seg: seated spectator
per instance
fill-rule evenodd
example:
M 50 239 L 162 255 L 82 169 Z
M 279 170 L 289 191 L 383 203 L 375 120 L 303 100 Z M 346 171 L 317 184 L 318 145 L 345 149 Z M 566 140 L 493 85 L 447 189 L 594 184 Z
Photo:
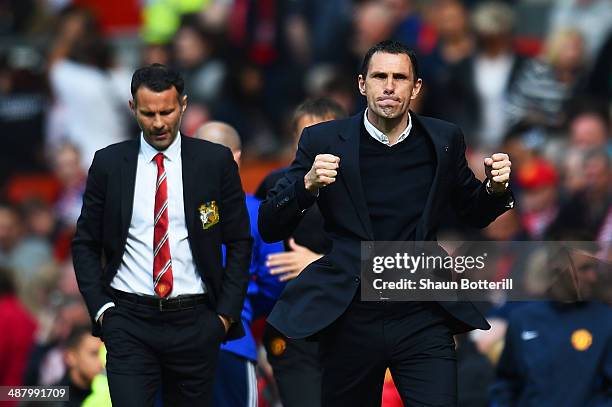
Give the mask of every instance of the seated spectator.
M 79 407 L 92 391 L 92 383 L 95 377 L 103 371 L 102 361 L 100 360 L 99 353 L 102 343 L 100 339 L 91 335 L 91 328 L 88 326 L 75 326 L 65 342 L 65 361 L 67 368 L 66 373 L 60 382 L 55 385 L 69 387 L 70 401 L 63 405 L 70 407 Z
M 55 175 L 60 182 L 61 186 L 60 194 L 56 203 L 56 212 L 58 220 L 63 226 L 73 229 L 75 228 L 82 204 L 82 196 L 85 188 L 86 174 L 83 168 L 80 151 L 74 144 L 65 143 L 57 147 L 52 157 L 52 167 Z
M 605 108 L 587 107 L 575 113 L 571 119 L 569 125 L 570 146 L 584 150 L 598 148 L 605 149 L 610 139 L 610 125 L 607 113 Z
M 195 15 L 183 16 L 182 24 L 175 35 L 173 46 L 173 59 L 185 79 L 185 88 L 192 90 L 189 96 L 192 103 L 207 105 L 219 98 L 226 73 L 225 64 L 215 56 L 215 43 L 214 36 L 205 30 Z
M 518 206 L 521 212 L 521 222 L 530 239 L 538 240 L 542 238 L 551 224 L 557 219 L 559 209 L 557 185 L 558 183 L 558 175 L 556 170 L 553 165 L 548 162 L 541 159 L 537 159 L 532 162 L 525 165 L 520 169 L 517 175 L 517 181 L 523 192 L 520 198 Z
M 512 45 L 512 38 L 514 23 L 514 13 L 511 7 L 498 1 L 488 1 L 477 7 L 472 16 L 473 27 L 476 37 L 476 52 L 452 68 L 450 84 L 447 97 L 451 104 L 448 119 L 461 127 L 466 136 L 468 145 L 472 148 L 476 145 L 481 147 L 492 148 L 498 146 L 507 130 L 507 126 L 504 107 L 508 92 L 512 86 L 524 60 L 513 52 Z
M 560 0 L 552 2 L 553 6 L 550 19 L 549 30 L 554 31 L 563 27 L 575 27 L 585 39 L 585 50 L 589 60 L 593 60 L 605 41 L 608 33 L 612 32 L 612 3 L 608 0 Z
M 579 230 L 586 234 L 589 239 L 595 240 L 603 226 L 610 207 L 612 203 L 612 185 L 610 181 L 612 177 L 610 158 L 604 149 L 596 149 L 585 152 L 582 164 L 583 174 L 582 187 L 569 198 L 560 208 L 559 215 L 549 231 L 552 237 L 556 237 L 561 233 L 573 230 Z
M 57 37 L 53 43 L 49 59 L 49 83 L 55 100 L 49 114 L 48 133 L 49 145 L 56 145 L 63 140 L 67 139 L 78 147 L 82 155 L 84 166 L 89 167 L 96 151 L 109 145 L 127 139 L 128 131 L 126 118 L 128 113 L 126 101 L 128 96 L 123 93 L 125 78 L 120 78 L 113 69 L 113 59 L 112 50 L 106 38 L 97 31 L 95 20 L 88 12 L 73 6 L 67 10 L 60 22 Z
M 0 266 L 11 267 L 15 272 L 15 281 L 19 291 L 33 281 L 41 271 L 45 267 L 52 261 L 52 254 L 50 244 L 44 240 L 32 236 L 28 236 L 23 226 L 23 220 L 20 213 L 15 206 L 7 203 L 0 203 Z
M 56 296 L 53 301 L 49 299 L 45 309 L 40 312 L 38 316 L 39 328 L 36 335 L 35 343 L 30 353 L 24 380 L 24 385 L 50 385 L 59 381 L 65 375 L 66 369 L 63 346 L 72 331 L 77 327 L 89 323 L 89 318 L 85 305 L 80 297 L 66 297 Z
M 449 90 L 452 68 L 474 54 L 476 43 L 471 31 L 469 15 L 462 2 L 455 0 L 439 0 L 429 2 L 428 13 L 436 30 L 437 40 L 435 48 L 419 60 L 420 70 L 423 80 L 423 98 L 422 112 L 427 115 L 449 120 L 454 112 L 455 95 L 449 101 Z
M 578 31 L 571 29 L 564 29 L 554 33 L 548 38 L 544 54 L 539 58 L 528 61 L 518 74 L 517 80 L 510 91 L 506 108 L 510 126 L 522 121 L 526 121 L 532 124 L 557 129 L 564 123 L 566 104 L 583 88 L 586 71 L 582 36 Z
M 8 268 L 0 267 L 0 382 L 0 386 L 16 386 L 23 385 L 23 378 L 27 363 L 34 341 L 36 329 L 36 322 L 17 297 L 12 274 Z

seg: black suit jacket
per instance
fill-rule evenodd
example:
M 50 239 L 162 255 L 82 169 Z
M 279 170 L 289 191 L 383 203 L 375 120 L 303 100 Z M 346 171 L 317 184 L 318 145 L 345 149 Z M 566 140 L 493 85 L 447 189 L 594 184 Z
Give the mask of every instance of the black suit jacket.
M 363 112 L 351 118 L 323 123 L 305 129 L 301 137 L 296 157 L 286 174 L 270 192 L 260 207 L 258 219 L 260 233 L 263 239 L 270 242 L 284 239 L 291 234 L 302 217 L 304 202 L 311 205 L 315 199 L 305 200 L 308 193 L 304 188 L 303 176 L 310 170 L 316 154 L 329 153 L 340 157 L 340 167 L 336 182 L 320 190 L 317 202 L 325 221 L 325 229 L 333 244 L 330 253 L 310 265 L 294 280 L 287 285 L 268 318 L 272 325 L 289 337 L 307 337 L 317 333 L 337 319 L 348 307 L 360 284 L 361 241 L 375 241 L 361 182 L 359 159 L 360 129 Z M 416 227 L 416 241 L 434 241 L 442 213 L 449 202 L 470 225 L 484 227 L 509 208 L 514 200 L 510 192 L 500 197 L 489 195 L 483 182 L 477 180 L 466 163 L 464 138 L 459 128 L 451 123 L 410 113 L 414 124 L 422 127 L 431 139 L 436 154 L 436 170 L 423 214 Z M 489 324 L 470 302 L 439 302 L 457 321 L 455 333 L 476 328 L 488 330 Z
M 240 317 L 248 282 L 248 271 L 251 253 L 251 243 L 249 220 L 237 167 L 229 149 L 220 145 L 187 137 L 181 136 L 181 148 L 185 218 L 192 255 L 198 271 L 205 282 L 211 302 L 217 313 L 231 317 L 236 323 L 231 326 L 226 338 L 233 339 L 244 335 Z M 90 168 L 83 200 L 83 205 L 72 246 L 73 260 L 79 288 L 86 302 L 92 321 L 101 307 L 112 299 L 110 285 L 122 260 L 132 215 L 137 164 L 140 143 L 139 139 L 111 145 L 97 152 Z M 199 215 L 199 205 L 215 200 L 219 210 L 219 223 L 207 229 L 203 228 Z M 222 262 L 222 244 L 226 245 L 226 266 Z M 94 335 L 100 335 L 98 325 L 94 322 Z
M 298 244 L 306 247 L 315 253 L 324 254 L 328 253 L 331 249 L 331 242 L 325 234 L 323 218 L 317 204 L 314 204 L 304 212 L 302 219 L 294 231 L 292 236 Z M 255 196 L 262 201 L 265 200 L 268 193 L 276 184 L 279 180 L 283 178 L 288 170 L 288 168 L 282 168 L 272 172 L 266 176 L 256 191 Z M 285 250 L 291 250 L 286 239 L 285 241 Z

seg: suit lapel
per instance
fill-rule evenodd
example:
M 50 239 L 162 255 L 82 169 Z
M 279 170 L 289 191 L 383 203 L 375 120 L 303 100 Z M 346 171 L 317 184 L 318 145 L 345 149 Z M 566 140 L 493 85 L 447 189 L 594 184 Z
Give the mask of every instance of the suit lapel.
M 196 185 L 195 185 L 197 166 L 197 160 L 194 154 L 194 150 L 189 148 L 187 138 L 181 134 L 181 153 L 182 169 L 183 191 L 184 208 L 186 225 L 189 235 L 191 236 L 194 223 L 195 209 L 195 197 L 194 193 Z
M 415 240 L 425 240 L 427 236 L 427 232 L 430 228 L 430 221 L 435 197 L 437 193 L 441 174 L 441 160 L 446 158 L 448 147 L 440 138 L 435 136 L 435 134 L 415 113 L 411 112 L 412 118 L 415 124 L 419 125 L 424 129 L 427 136 L 431 141 L 434 148 L 436 163 L 436 167 L 433 181 L 430 189 L 428 195 L 421 220 L 418 222 L 415 233 Z
M 121 228 L 122 234 L 126 239 L 131 219 L 133 207 L 135 184 L 138 160 L 138 155 L 140 147 L 140 136 L 137 141 L 130 142 L 127 146 L 122 162 L 121 167 Z
M 357 213 L 363 228 L 363 237 L 368 240 L 374 240 L 373 232 L 369 214 L 363 190 L 360 173 L 359 155 L 360 143 L 360 122 L 363 117 L 363 113 L 359 113 L 350 120 L 348 126 L 339 134 L 340 140 L 336 147 L 337 154 L 340 158 L 340 164 L 339 173 L 348 191 Z

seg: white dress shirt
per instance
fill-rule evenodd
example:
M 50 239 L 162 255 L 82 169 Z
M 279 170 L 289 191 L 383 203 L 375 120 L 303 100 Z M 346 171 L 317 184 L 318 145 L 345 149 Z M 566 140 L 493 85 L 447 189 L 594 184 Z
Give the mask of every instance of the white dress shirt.
M 139 150 L 134 195 L 133 211 L 122 261 L 111 283 L 111 287 L 124 292 L 156 296 L 153 285 L 153 252 L 155 188 L 157 180 L 157 166 L 153 158 L 159 151 L 147 143 L 142 135 Z M 168 196 L 169 234 L 170 250 L 172 261 L 173 286 L 170 297 L 187 294 L 200 294 L 206 291 L 205 285 L 196 269 L 189 243 L 185 219 L 182 176 L 181 144 L 179 135 L 171 145 L 164 151 L 164 166 L 167 174 Z M 108 308 L 115 304 L 107 303 L 97 312 L 96 319 Z
M 367 117 L 368 109 L 366 109 L 364 115 L 364 125 L 367 132 L 376 140 L 390 147 L 392 146 L 389 141 L 389 137 L 379 130 L 369 121 Z M 400 135 L 396 143 L 397 144 L 406 139 L 410 133 L 412 126 L 411 117 L 408 111 L 408 124 L 406 128 Z

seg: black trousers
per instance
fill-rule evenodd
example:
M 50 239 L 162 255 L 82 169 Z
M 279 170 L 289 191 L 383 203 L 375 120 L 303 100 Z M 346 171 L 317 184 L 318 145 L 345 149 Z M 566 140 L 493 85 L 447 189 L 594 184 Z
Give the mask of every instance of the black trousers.
M 110 308 L 105 312 L 102 327 L 102 336 L 107 349 L 107 372 L 112 403 L 116 407 L 152 406 L 156 394 L 161 390 L 164 406 L 207 406 L 211 404 L 213 383 L 220 344 L 225 334 L 223 323 L 207 304 L 197 305 L 193 308 L 173 311 L 160 311 L 148 305 L 135 304 L 116 300 L 116 307 Z
M 320 335 L 320 356 L 323 369 L 322 388 L 322 403 L 323 407 L 358 406 L 370 407 L 380 406 L 385 372 L 389 367 L 397 388 L 406 407 L 435 406 L 457 406 L 457 371 L 454 339 L 448 321 L 449 315 L 436 303 L 361 302 L 357 295 L 346 312 Z
M 321 380 L 322 372 L 319 360 L 319 344 L 315 341 L 308 341 L 304 339 L 294 339 L 288 338 L 269 324 L 266 324 L 263 340 L 267 353 L 268 360 L 273 369 L 274 378 L 278 387 L 283 407 L 318 407 L 321 403 Z

